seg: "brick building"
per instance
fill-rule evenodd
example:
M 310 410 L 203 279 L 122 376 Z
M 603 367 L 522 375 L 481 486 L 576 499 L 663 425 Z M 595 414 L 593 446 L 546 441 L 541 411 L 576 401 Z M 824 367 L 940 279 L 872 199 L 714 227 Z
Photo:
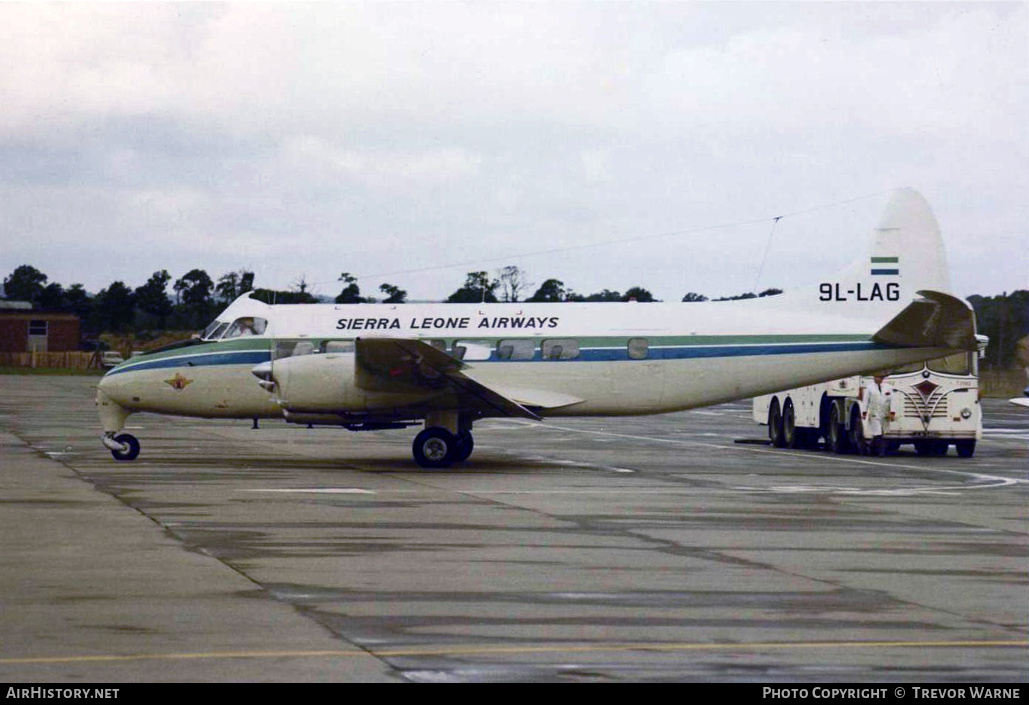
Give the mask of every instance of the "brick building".
M 80 320 L 76 315 L 68 313 L 38 311 L 22 307 L 12 307 L 13 302 L 4 301 L 0 307 L 0 352 L 61 352 L 78 350 L 80 345 Z

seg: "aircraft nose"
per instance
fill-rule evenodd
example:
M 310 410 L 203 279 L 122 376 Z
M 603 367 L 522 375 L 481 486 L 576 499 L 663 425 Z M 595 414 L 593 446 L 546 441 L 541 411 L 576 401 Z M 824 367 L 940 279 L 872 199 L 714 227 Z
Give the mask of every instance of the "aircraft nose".
M 124 391 L 116 377 L 109 374 L 101 378 L 97 385 L 97 392 L 96 401 L 102 426 L 106 434 L 119 432 L 124 426 L 125 418 L 131 413 L 124 405 Z
M 106 373 L 99 381 L 96 387 L 110 396 L 110 393 L 116 385 L 112 380 L 110 373 Z
M 107 400 L 118 403 L 124 403 L 125 390 L 124 385 L 125 374 L 112 375 L 111 373 L 106 373 L 99 381 L 97 385 L 98 395 L 102 395 Z

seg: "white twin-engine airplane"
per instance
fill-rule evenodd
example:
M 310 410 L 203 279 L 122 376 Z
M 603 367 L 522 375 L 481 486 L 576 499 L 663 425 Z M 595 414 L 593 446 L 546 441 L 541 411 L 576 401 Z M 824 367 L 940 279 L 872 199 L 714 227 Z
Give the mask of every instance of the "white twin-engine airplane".
M 696 303 L 589 303 L 270 305 L 243 296 L 228 306 L 197 340 L 134 357 L 108 372 L 99 383 L 97 399 L 106 446 L 117 460 L 133 460 L 140 452 L 137 439 L 121 432 L 130 413 L 145 412 L 212 418 L 284 418 L 289 423 L 335 425 L 354 430 L 398 428 L 425 422 L 413 443 L 414 460 L 422 467 L 443 467 L 466 460 L 474 448 L 471 432 L 475 420 L 491 417 L 618 416 L 662 413 L 709 405 L 977 349 L 974 315 L 968 304 L 948 294 L 948 277 L 940 231 L 926 201 L 914 190 L 900 190 L 893 197 L 873 235 L 870 253 L 842 273 L 803 289 L 761 299 Z

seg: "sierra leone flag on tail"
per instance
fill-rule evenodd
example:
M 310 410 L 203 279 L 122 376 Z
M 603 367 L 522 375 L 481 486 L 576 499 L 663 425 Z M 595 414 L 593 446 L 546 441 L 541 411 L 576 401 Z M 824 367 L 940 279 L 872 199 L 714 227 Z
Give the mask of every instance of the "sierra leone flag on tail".
M 899 257 L 895 256 L 873 256 L 871 259 L 871 275 L 877 276 L 899 275 Z

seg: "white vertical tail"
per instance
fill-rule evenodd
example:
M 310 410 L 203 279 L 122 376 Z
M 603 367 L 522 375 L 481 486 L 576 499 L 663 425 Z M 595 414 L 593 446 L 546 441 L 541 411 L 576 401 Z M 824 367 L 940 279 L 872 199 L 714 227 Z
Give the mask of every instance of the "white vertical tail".
M 914 189 L 907 188 L 894 191 L 873 233 L 867 254 L 838 275 L 831 291 L 833 298 L 856 300 L 910 303 L 920 290 L 950 292 L 949 274 L 944 245 L 936 218 L 924 197 Z M 830 292 L 827 288 L 821 292 L 825 299 Z

